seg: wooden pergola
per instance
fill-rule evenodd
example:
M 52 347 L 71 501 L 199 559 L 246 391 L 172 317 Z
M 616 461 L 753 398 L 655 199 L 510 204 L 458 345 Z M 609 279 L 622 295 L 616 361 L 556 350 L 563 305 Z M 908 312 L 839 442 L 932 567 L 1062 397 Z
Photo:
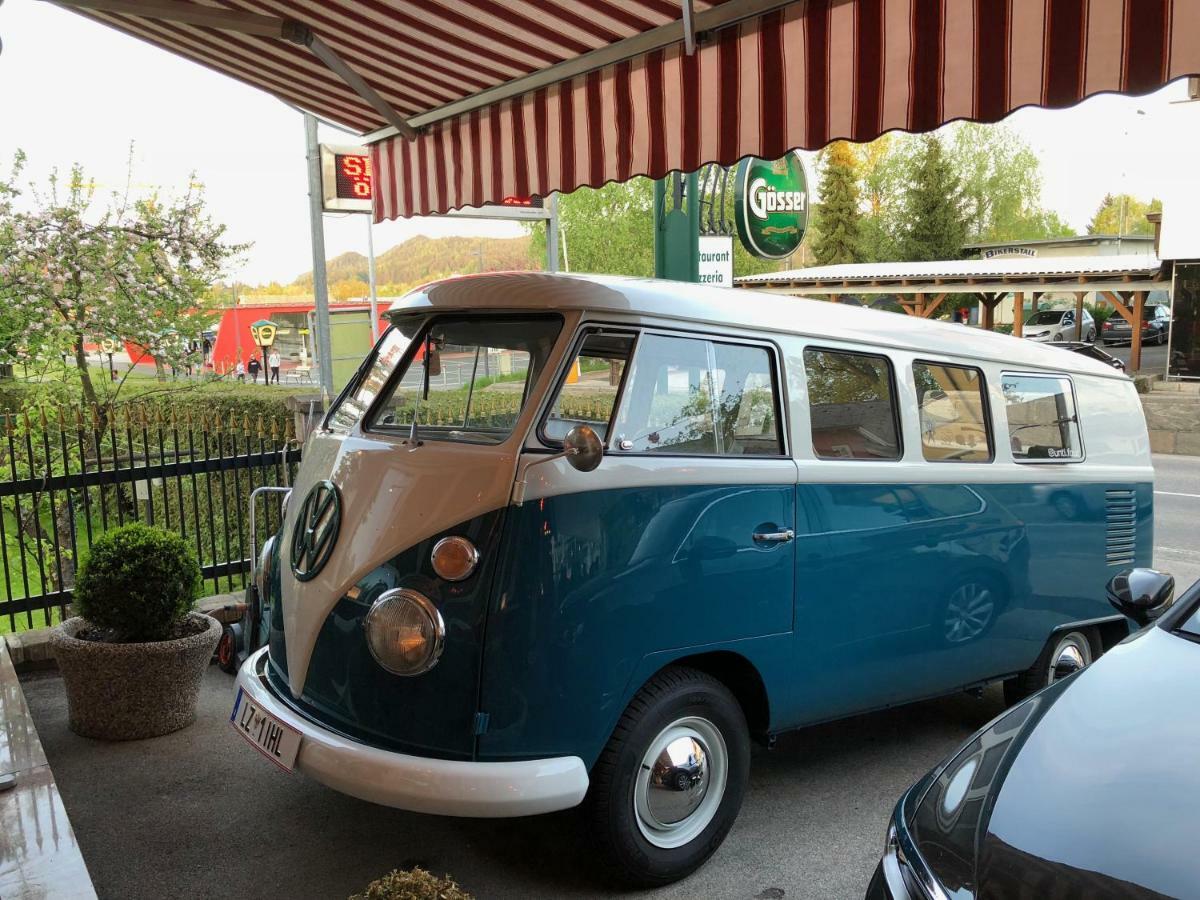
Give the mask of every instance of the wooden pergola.
M 996 307 L 1010 294 L 1014 299 L 1013 336 L 1022 337 L 1024 303 L 1029 300 L 1035 313 L 1042 297 L 1052 292 L 1074 294 L 1077 328 L 1082 328 L 1082 311 L 1087 294 L 1092 293 L 1108 303 L 1132 327 L 1130 372 L 1140 370 L 1142 329 L 1146 299 L 1151 291 L 1171 291 L 1170 263 L 1145 255 L 977 259 L 911 263 L 852 264 L 825 266 L 739 277 L 735 286 L 797 296 L 821 296 L 838 303 L 845 296 L 894 295 L 907 315 L 932 318 L 951 295 L 969 295 L 980 301 L 982 327 L 994 331 Z

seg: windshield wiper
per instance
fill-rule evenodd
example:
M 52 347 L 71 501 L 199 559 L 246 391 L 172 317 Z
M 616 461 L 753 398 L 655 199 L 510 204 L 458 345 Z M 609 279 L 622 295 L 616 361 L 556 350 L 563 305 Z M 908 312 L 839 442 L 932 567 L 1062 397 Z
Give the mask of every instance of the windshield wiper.
M 1059 418 L 1045 422 L 1031 423 L 1025 424 L 1010 428 L 1010 434 L 1026 429 L 1031 428 L 1077 423 L 1077 416 L 1069 416 L 1071 417 Z

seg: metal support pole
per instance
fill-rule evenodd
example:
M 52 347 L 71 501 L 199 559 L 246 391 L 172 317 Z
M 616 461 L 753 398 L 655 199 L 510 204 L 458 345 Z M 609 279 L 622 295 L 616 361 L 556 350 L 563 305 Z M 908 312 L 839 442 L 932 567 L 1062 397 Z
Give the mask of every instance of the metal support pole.
M 553 273 L 559 271 L 559 251 L 558 192 L 553 192 L 546 198 L 546 205 L 550 216 L 546 221 L 546 258 L 545 267 L 547 272 Z
M 334 395 L 333 382 L 329 305 L 323 225 L 321 170 L 317 131 L 317 119 L 309 113 L 304 114 L 309 191 L 310 225 L 313 265 L 313 285 L 315 301 L 315 362 L 319 367 L 320 385 L 327 404 Z
M 378 319 L 379 320 L 374 246 L 373 241 L 373 214 L 369 214 L 367 218 L 368 265 L 370 312 L 370 330 L 373 344 L 378 341 L 379 335 Z

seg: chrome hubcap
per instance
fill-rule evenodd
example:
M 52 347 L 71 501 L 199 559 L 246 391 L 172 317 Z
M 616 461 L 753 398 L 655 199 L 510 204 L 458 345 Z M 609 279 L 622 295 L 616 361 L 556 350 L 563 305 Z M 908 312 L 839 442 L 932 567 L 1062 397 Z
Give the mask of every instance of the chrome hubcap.
M 1084 636 L 1077 633 L 1072 633 L 1063 638 L 1057 646 L 1052 656 L 1047 683 L 1052 684 L 1075 673 L 1091 663 L 1091 653 L 1090 644 Z
M 635 783 L 634 804 L 639 830 L 652 845 L 668 849 L 683 846 L 698 837 L 712 820 L 722 799 L 728 777 L 728 760 L 725 742 L 719 730 L 707 719 L 688 716 L 670 724 L 651 741 L 641 763 Z
M 944 625 L 946 641 L 950 643 L 961 643 L 978 637 L 988 626 L 994 613 L 995 603 L 991 591 L 985 586 L 975 583 L 970 583 L 960 587 L 954 591 L 948 603 Z

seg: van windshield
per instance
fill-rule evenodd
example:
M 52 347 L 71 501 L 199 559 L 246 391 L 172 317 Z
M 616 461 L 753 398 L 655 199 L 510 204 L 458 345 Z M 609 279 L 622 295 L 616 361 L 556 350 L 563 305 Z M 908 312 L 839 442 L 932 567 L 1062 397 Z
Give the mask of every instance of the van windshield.
M 373 412 L 369 428 L 412 433 L 414 418 L 419 439 L 495 444 L 509 437 L 549 356 L 563 324 L 559 316 L 490 316 L 443 317 L 421 321 L 399 320 L 394 329 L 409 333 L 410 348 L 398 372 L 394 373 Z

